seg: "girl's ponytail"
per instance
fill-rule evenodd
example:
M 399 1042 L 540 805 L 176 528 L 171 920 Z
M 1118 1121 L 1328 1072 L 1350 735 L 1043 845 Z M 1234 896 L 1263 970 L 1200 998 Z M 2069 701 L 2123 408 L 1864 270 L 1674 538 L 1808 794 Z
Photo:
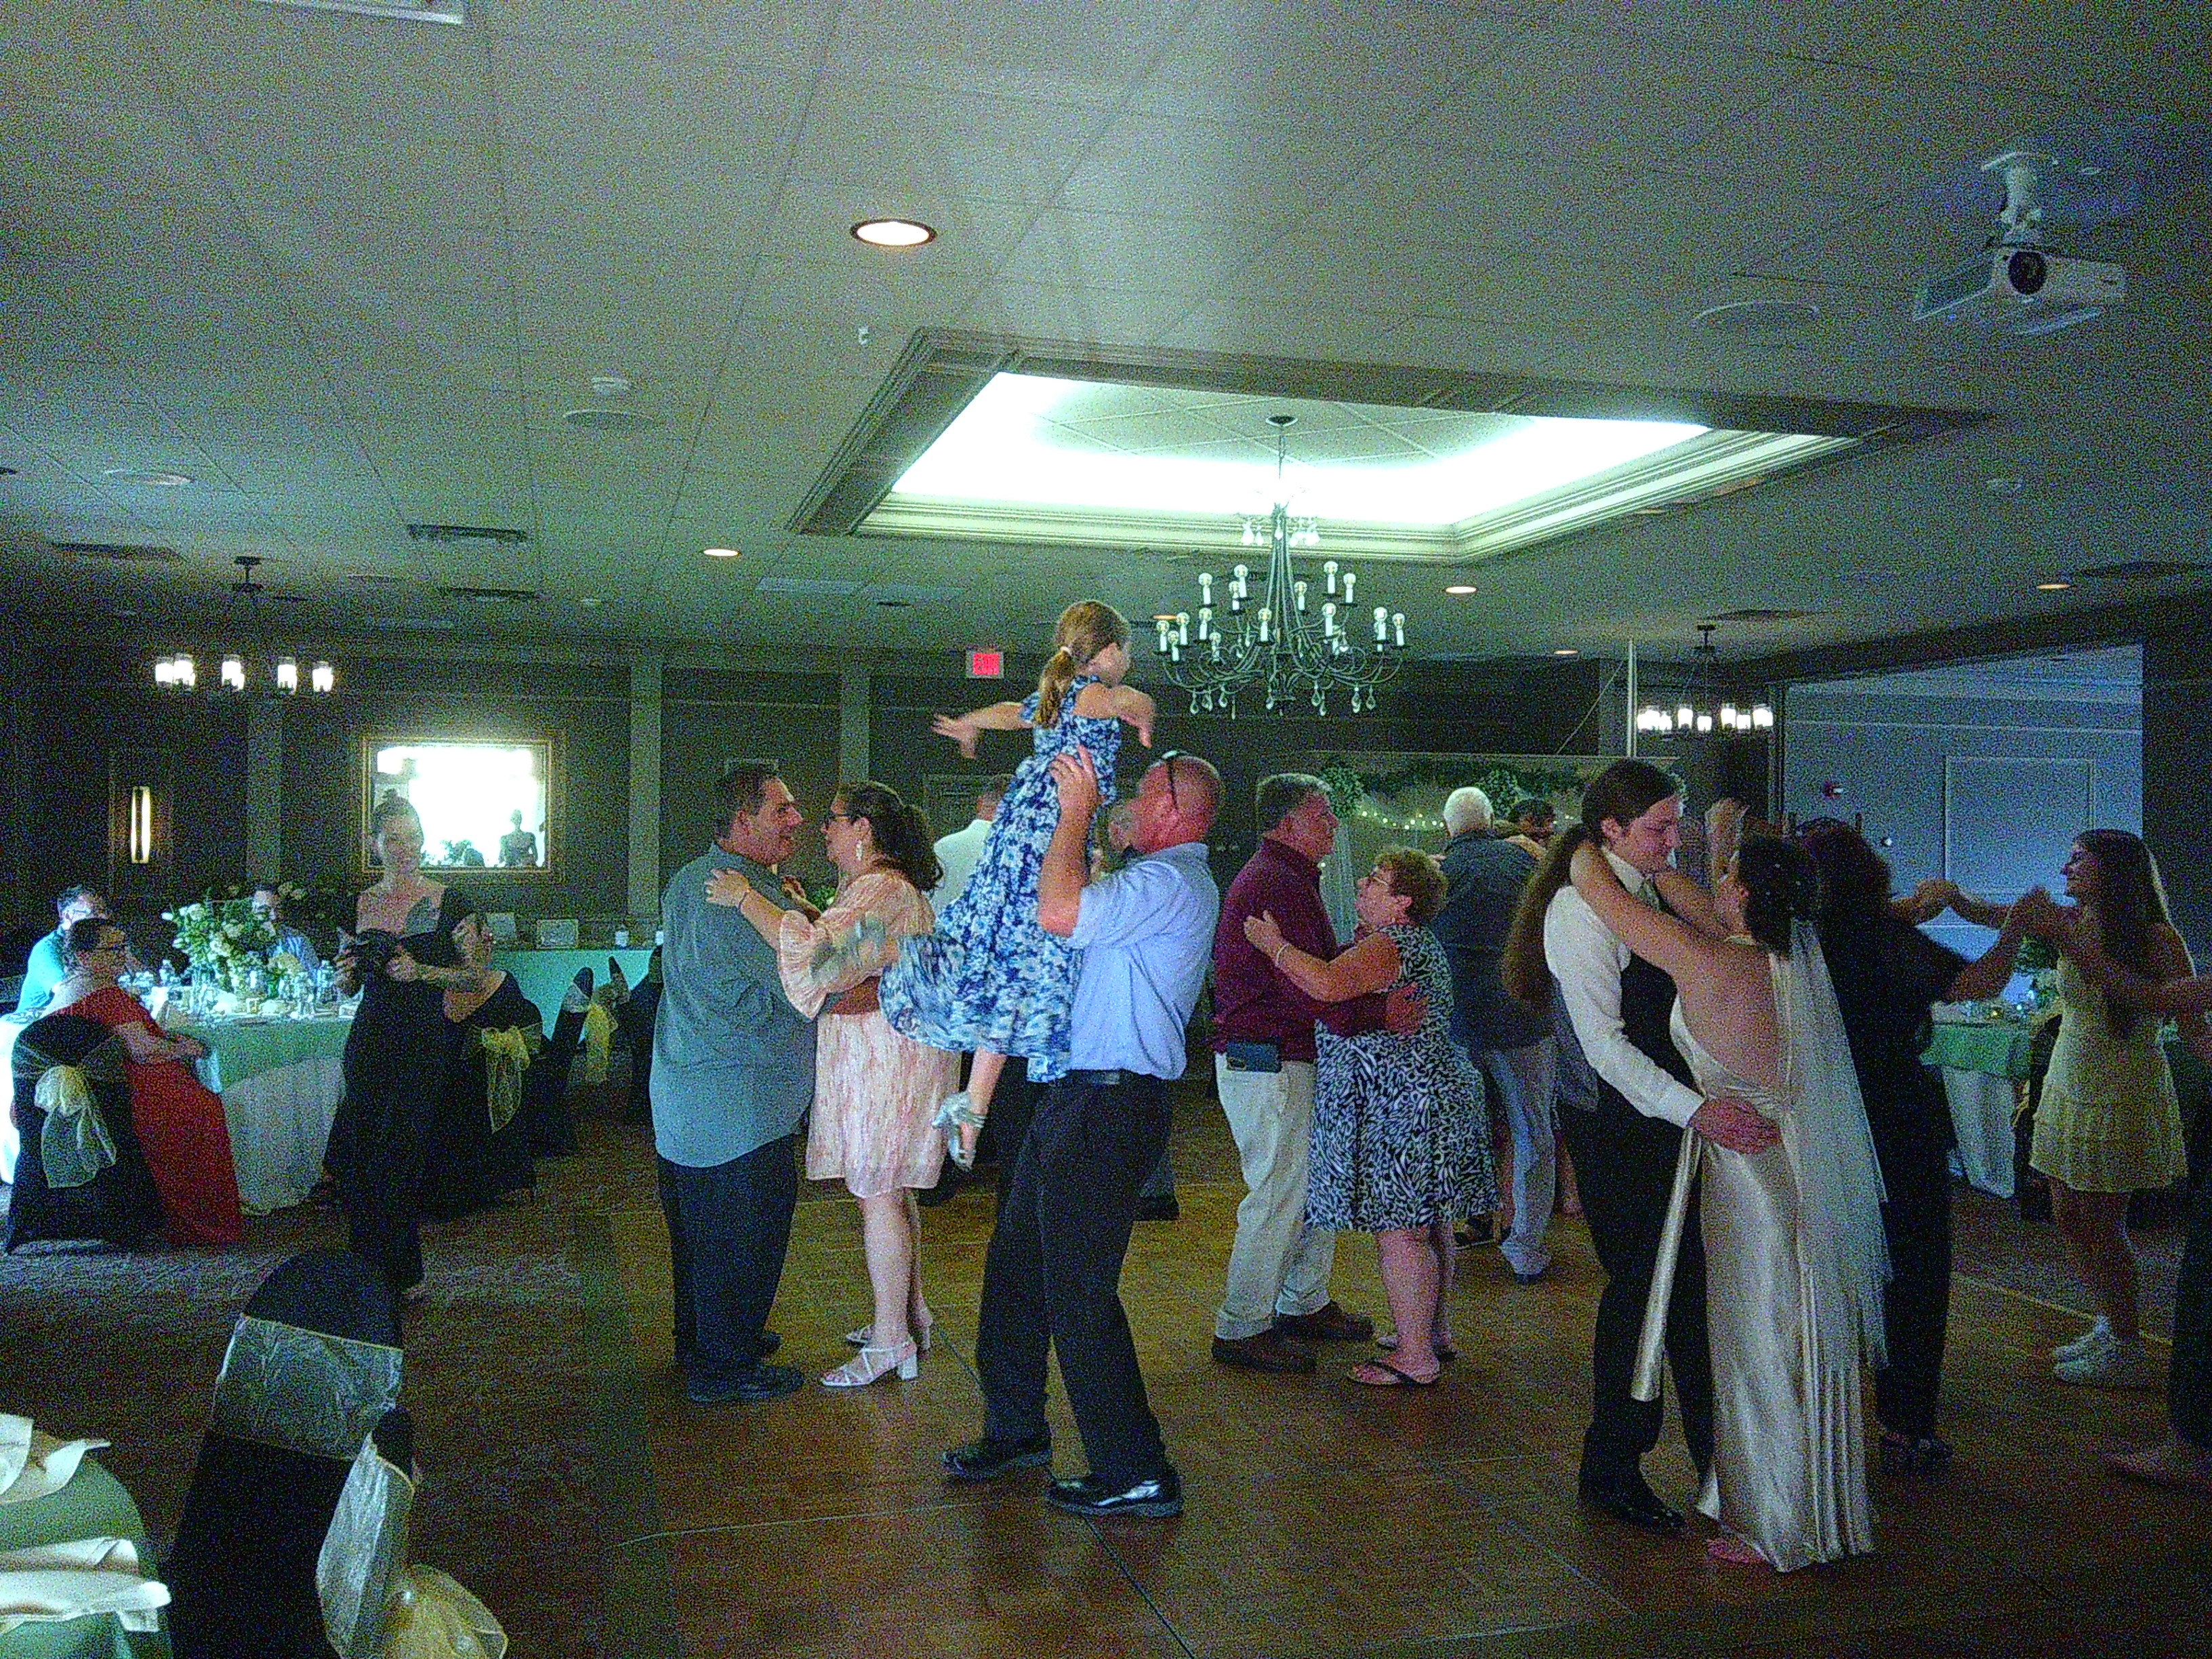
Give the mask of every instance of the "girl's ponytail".
M 1060 704 L 1079 671 L 1110 646 L 1127 646 L 1131 634 L 1126 619 L 1115 609 L 1098 600 L 1084 600 L 1069 606 L 1060 615 L 1054 631 L 1054 649 L 1039 680 L 1037 706 L 1032 723 L 1048 730 L 1057 726 Z

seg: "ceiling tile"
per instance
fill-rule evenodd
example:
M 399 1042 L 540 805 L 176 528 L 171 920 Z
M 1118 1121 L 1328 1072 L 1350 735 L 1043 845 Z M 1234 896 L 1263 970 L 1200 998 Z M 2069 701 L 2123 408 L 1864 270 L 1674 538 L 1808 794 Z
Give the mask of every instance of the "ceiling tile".
M 1121 118 L 1075 168 L 1060 196 L 1061 204 L 1073 209 L 1115 212 L 1194 214 L 1218 210 L 1224 204 L 1265 202 L 1273 211 L 1297 212 L 1358 167 L 1364 152 L 1334 135 L 1271 123 L 1255 125 L 1164 120 L 1141 113 Z
M 1193 19 L 1133 98 L 1133 108 L 1176 119 L 1232 125 L 1290 125 L 1345 133 L 1353 143 L 1382 142 L 1457 82 L 1504 50 L 1525 27 L 1516 21 L 1436 0 L 1401 0 L 1384 7 L 1346 6 L 1335 0 L 1284 0 L 1261 7 L 1236 0 L 1203 0 Z
M 933 0 L 877 0 L 877 3 L 844 9 L 829 62 L 832 71 L 963 94 L 987 81 L 995 89 L 1019 96 L 1109 104 L 1118 102 L 1164 49 L 1188 8 L 1188 0 L 1103 0 L 1073 7 L 1052 0 L 1003 0 L 988 6 L 947 6 Z
M 1528 32 L 1429 111 L 1402 142 L 1466 156 L 1522 156 L 1570 168 L 1578 157 L 1614 163 L 1678 155 L 1717 125 L 1743 115 L 1812 74 L 1817 66 L 1803 60 L 1729 48 L 1735 36 L 1709 35 L 1707 43 L 1657 46 L 1649 38 L 1625 33 L 1550 28 Z
M 1041 213 L 998 275 L 1004 279 L 1054 285 L 1088 285 L 1103 289 L 1196 295 L 1215 293 L 1280 234 L 1287 221 L 1276 216 L 1242 221 L 1220 213 L 1180 217 L 1052 210 Z
M 1108 123 L 1106 111 L 1060 100 L 972 96 L 883 82 L 826 78 L 815 87 L 793 164 L 796 178 L 878 190 L 888 178 L 952 198 L 1044 203 Z

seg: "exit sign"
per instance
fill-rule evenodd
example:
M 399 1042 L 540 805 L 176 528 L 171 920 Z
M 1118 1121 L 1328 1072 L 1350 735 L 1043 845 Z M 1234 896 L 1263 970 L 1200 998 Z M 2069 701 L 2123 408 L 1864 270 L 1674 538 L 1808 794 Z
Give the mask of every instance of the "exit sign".
M 971 649 L 967 652 L 967 677 L 972 678 L 1002 678 L 1004 669 L 1004 654 L 1002 651 L 993 649 Z

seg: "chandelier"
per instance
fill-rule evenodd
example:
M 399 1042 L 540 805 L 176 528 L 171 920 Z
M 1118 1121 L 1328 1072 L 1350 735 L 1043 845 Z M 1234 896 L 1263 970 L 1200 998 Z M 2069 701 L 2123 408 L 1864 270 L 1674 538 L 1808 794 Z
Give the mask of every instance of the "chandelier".
M 1760 701 L 1744 709 L 1726 700 L 1713 707 L 1717 679 L 1717 651 L 1712 641 L 1716 624 L 1699 623 L 1700 642 L 1692 648 L 1690 681 L 1671 708 L 1655 702 L 1636 710 L 1634 723 L 1637 732 L 1657 734 L 1710 735 L 1717 730 L 1728 734 L 1744 734 L 1771 729 L 1775 720 L 1771 706 Z
M 301 689 L 301 665 L 294 655 L 272 655 L 258 601 L 266 586 L 252 579 L 261 558 L 241 554 L 233 561 L 241 573 L 225 603 L 222 627 L 228 633 L 234 612 L 242 605 L 247 630 L 268 678 L 263 690 L 283 696 L 295 696 Z M 179 651 L 155 659 L 152 673 L 156 689 L 189 693 L 198 690 L 197 664 L 188 653 Z M 249 689 L 248 665 L 242 653 L 232 648 L 222 655 L 214 690 L 243 695 Z M 308 671 L 308 687 L 314 694 L 328 694 L 335 689 L 335 670 L 327 660 L 318 659 Z
M 1321 592 L 1296 573 L 1291 550 L 1319 546 L 1322 538 L 1317 518 L 1296 513 L 1285 482 L 1287 434 L 1297 416 L 1280 412 L 1266 417 L 1277 432 L 1276 480 L 1268 509 L 1243 515 L 1243 545 L 1268 550 L 1260 598 L 1255 601 L 1251 564 L 1235 563 L 1224 592 L 1226 616 L 1216 603 L 1214 573 L 1200 572 L 1196 616 L 1187 611 L 1155 617 L 1156 642 L 1167 680 L 1189 695 L 1191 714 L 1221 711 L 1234 719 L 1241 694 L 1263 692 L 1267 711 L 1275 712 L 1302 702 L 1325 716 L 1331 693 L 1349 692 L 1351 713 L 1375 709 L 1374 687 L 1397 677 L 1406 642 L 1404 615 L 1378 604 L 1366 615 L 1354 599 L 1358 574 L 1331 558 L 1322 564 Z

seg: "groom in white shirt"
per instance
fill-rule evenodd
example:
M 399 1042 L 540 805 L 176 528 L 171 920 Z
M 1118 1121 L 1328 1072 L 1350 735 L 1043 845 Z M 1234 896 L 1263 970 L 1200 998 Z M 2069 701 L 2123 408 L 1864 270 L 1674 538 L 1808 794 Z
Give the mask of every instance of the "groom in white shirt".
M 1553 984 L 1553 1013 L 1559 1041 L 1559 1117 L 1574 1164 L 1594 1246 L 1607 1277 L 1593 1337 L 1593 1418 L 1585 1436 L 1579 1483 L 1583 1501 L 1616 1518 L 1662 1533 L 1681 1530 L 1683 1516 L 1652 1493 L 1639 1460 L 1657 1443 L 1663 1404 L 1634 1401 L 1629 1387 L 1684 1127 L 1733 1150 L 1753 1153 L 1774 1144 L 1778 1132 L 1745 1102 L 1700 1096 L 1668 1030 L 1675 987 L 1662 970 L 1632 954 L 1565 878 L 1573 849 L 1586 839 L 1600 843 L 1625 886 L 1664 908 L 1650 878 L 1669 867 L 1680 839 L 1680 800 L 1673 779 L 1647 763 L 1624 759 L 1601 772 L 1583 794 L 1582 823 L 1559 836 L 1523 901 L 1542 906 L 1543 955 Z M 1693 1200 L 1669 1304 L 1666 1345 L 1686 1444 L 1700 1474 L 1711 1467 L 1714 1384 L 1707 1345 L 1704 1254 Z

